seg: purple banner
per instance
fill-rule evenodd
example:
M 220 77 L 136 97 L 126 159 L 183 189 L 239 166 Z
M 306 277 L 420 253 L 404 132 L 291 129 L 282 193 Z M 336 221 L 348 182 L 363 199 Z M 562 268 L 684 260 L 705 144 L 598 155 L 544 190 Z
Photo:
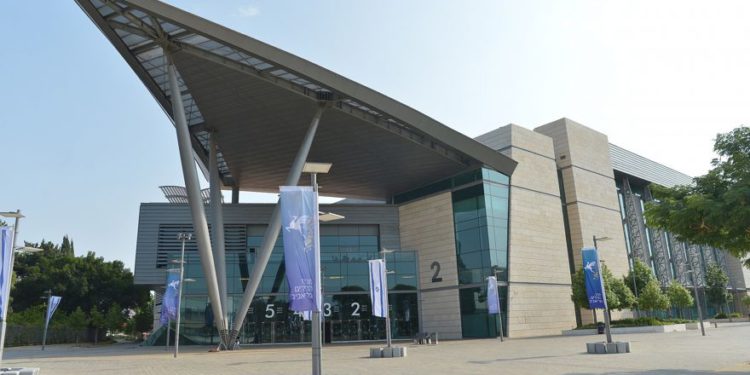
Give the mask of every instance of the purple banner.
M 165 325 L 169 320 L 176 320 L 177 315 L 177 311 L 179 308 L 179 297 L 180 277 L 179 272 L 173 272 L 180 270 L 176 269 L 167 271 L 167 280 L 165 292 L 163 296 L 162 305 L 161 307 L 160 322 Z
M 289 287 L 289 309 L 296 312 L 309 311 L 321 311 L 320 276 L 320 256 L 318 206 L 317 194 L 311 187 L 283 186 L 280 189 L 280 200 L 281 220 L 283 231 L 284 259 L 287 279 Z
M 10 227 L 5 226 L 0 228 L 0 317 L 2 320 L 6 320 L 6 315 L 7 299 L 9 298 L 11 273 L 12 273 L 12 256 L 13 252 L 12 245 L 12 231 Z
M 606 297 L 604 289 L 603 280 L 600 270 L 600 264 L 597 251 L 595 248 L 583 248 L 582 253 L 583 265 L 585 277 L 585 285 L 590 309 L 606 309 Z

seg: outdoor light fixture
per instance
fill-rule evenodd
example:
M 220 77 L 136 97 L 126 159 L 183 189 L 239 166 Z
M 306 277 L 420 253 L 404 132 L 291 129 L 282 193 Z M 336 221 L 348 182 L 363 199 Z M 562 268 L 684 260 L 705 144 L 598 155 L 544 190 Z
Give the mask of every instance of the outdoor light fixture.
M 597 242 L 600 241 L 602 242 L 605 241 L 611 240 L 611 238 L 607 236 L 599 237 L 598 238 L 595 234 L 593 237 L 594 248 L 597 248 Z
M 181 249 L 180 260 L 175 263 L 180 263 L 179 272 L 180 282 L 179 284 L 178 297 L 176 329 L 174 353 L 174 358 L 177 358 L 179 350 L 180 330 L 181 316 L 182 304 L 183 284 L 188 280 L 184 277 L 185 253 L 185 242 L 193 239 L 193 234 L 191 233 L 179 232 L 177 238 L 181 243 Z M 191 281 L 195 281 L 194 279 L 190 279 Z
M 14 250 L 19 253 L 36 253 L 44 251 L 43 249 L 33 247 L 23 246 L 25 247 L 21 247 L 14 249 Z
M 324 174 L 328 173 L 331 167 L 332 167 L 332 163 L 306 162 L 303 167 L 302 173 L 320 173 Z
M 16 218 L 20 219 L 26 217 L 19 212 L 0 212 L 0 216 L 2 216 L 8 218 Z
M 330 212 L 325 212 L 319 211 L 319 220 L 322 222 L 330 222 L 343 219 L 346 218 L 342 215 L 337 214 Z

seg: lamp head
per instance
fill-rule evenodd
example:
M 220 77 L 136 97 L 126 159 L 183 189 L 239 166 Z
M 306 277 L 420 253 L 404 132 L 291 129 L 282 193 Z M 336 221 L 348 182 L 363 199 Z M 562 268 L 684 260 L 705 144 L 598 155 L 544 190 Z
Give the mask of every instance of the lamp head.
M 25 246 L 23 247 L 19 247 L 15 249 L 16 252 L 21 253 L 35 253 L 44 251 L 43 249 Z
M 329 222 L 343 219 L 346 218 L 342 215 L 337 214 L 330 212 L 325 212 L 319 211 L 319 220 L 322 222 Z
M 20 209 L 19 211 L 13 212 L 0 212 L 0 216 L 2 216 L 8 218 L 16 218 L 20 219 L 26 217 L 20 213 Z
M 317 173 L 324 174 L 328 173 L 331 167 L 332 167 L 332 163 L 307 162 L 306 162 L 303 167 L 302 173 Z

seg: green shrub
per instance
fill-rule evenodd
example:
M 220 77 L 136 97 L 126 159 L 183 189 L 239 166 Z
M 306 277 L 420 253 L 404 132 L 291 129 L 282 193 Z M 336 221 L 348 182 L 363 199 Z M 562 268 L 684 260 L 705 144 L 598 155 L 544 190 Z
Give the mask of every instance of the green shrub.
M 639 317 L 641 318 L 634 319 L 630 318 L 612 321 L 610 325 L 614 328 L 623 327 L 657 326 L 676 324 L 683 324 L 693 322 L 693 320 L 679 319 L 661 319 L 654 317 Z M 588 324 L 576 329 L 589 329 L 596 328 L 596 324 Z
M 659 319 L 663 322 L 669 324 L 683 324 L 695 322 L 695 320 L 694 320 L 674 318 L 672 319 Z
M 738 318 L 742 317 L 742 314 L 738 312 L 733 312 L 728 315 L 729 318 Z
M 713 317 L 716 319 L 727 319 L 728 317 L 726 313 L 725 313 L 722 312 L 717 314 Z

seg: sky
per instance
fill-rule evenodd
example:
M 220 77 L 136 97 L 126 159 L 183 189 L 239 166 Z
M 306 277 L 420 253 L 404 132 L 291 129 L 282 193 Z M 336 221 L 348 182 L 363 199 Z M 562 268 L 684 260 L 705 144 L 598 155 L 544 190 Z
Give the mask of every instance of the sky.
M 292 53 L 392 97 L 473 138 L 511 122 L 531 129 L 565 116 L 608 135 L 610 142 L 690 175 L 700 175 L 709 170 L 714 136 L 750 122 L 750 22 L 750 2 L 632 1 L 478 1 L 466 2 L 423 0 L 333 1 L 221 1 L 169 0 L 171 4 Z M 164 202 L 159 185 L 183 185 L 174 130 L 167 117 L 117 52 L 72 0 L 43 2 L 18 1 L 4 4 L 0 17 L 3 46 L 0 50 L 0 140 L 5 178 L 0 187 L 0 211 L 20 209 L 26 216 L 19 227 L 21 240 L 38 242 L 42 239 L 60 242 L 66 233 L 74 239 L 77 256 L 91 250 L 109 260 L 119 259 L 133 269 L 140 202 Z M 242 200 L 272 200 L 269 196 L 242 195 Z

